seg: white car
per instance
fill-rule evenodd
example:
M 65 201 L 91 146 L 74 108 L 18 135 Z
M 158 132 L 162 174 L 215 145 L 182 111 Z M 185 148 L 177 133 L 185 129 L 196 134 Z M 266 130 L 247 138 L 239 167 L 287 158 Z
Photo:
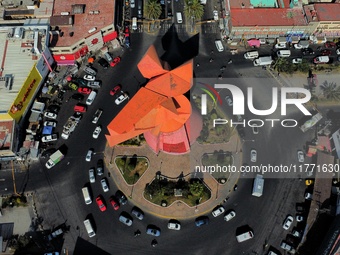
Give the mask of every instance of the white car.
M 302 58 L 294 58 L 292 61 L 293 64 L 298 64 L 302 63 Z
M 298 44 L 294 44 L 294 48 L 296 49 L 300 49 L 304 48 L 302 45 Z
M 58 138 L 57 134 L 53 134 L 51 135 L 43 136 L 41 140 L 43 142 L 52 142 L 57 140 Z
M 291 226 L 294 220 L 294 218 L 290 215 L 288 215 L 283 224 L 283 228 L 286 230 L 288 230 Z
M 129 99 L 128 95 L 124 93 L 123 93 L 115 100 L 115 104 L 118 105 L 119 105 L 126 100 Z
M 135 0 L 130 0 L 130 8 L 135 8 Z
M 106 179 L 102 179 L 101 181 L 101 185 L 104 192 L 108 192 L 109 190 L 109 188 L 107 184 Z
M 304 219 L 305 218 L 301 215 L 297 215 L 296 218 L 297 223 L 298 222 L 302 222 Z
M 46 126 L 50 126 L 55 128 L 57 124 L 56 122 L 52 121 L 45 121 L 43 125 Z
M 173 230 L 180 230 L 181 228 L 181 227 L 180 223 L 174 220 L 170 220 L 168 223 L 168 229 Z
M 257 160 L 257 151 L 254 149 L 252 149 L 250 153 L 250 156 L 251 162 L 256 162 Z
M 286 48 L 286 43 L 278 43 L 280 44 L 275 44 L 275 48 L 278 49 L 282 49 Z
M 340 48 L 339 48 L 336 50 L 336 54 L 339 55 L 340 55 Z
M 232 219 L 236 216 L 236 212 L 232 210 L 233 211 L 231 211 L 227 214 L 224 216 L 224 220 L 226 221 L 230 221 Z
M 97 126 L 94 131 L 93 134 L 93 138 L 97 139 L 98 138 L 100 133 L 101 133 L 101 129 L 102 130 L 100 126 Z
M 103 111 L 99 109 L 97 109 L 93 117 L 92 123 L 96 124 L 101 116 Z
M 295 254 L 295 250 L 292 246 L 287 243 L 283 241 L 282 241 L 280 246 L 282 249 L 287 251 L 291 253 L 291 254 Z
M 96 77 L 92 75 L 84 75 L 83 79 L 89 81 L 94 81 Z
M 301 163 L 303 163 L 305 159 L 304 154 L 302 150 L 298 150 L 297 153 L 298 161 Z
M 216 10 L 214 10 L 213 13 L 214 20 L 217 21 L 219 19 L 218 15 L 218 11 Z
M 225 211 L 224 207 L 222 206 L 218 206 L 217 208 L 212 211 L 212 215 L 215 217 L 216 217 L 224 213 Z
M 92 149 L 89 149 L 86 155 L 86 159 L 85 157 L 86 161 L 90 162 L 92 157 L 93 151 Z
M 92 169 L 89 169 L 89 177 L 90 183 L 95 183 L 95 172 L 94 168 L 90 168 Z
M 44 117 L 51 119 L 56 119 L 57 118 L 57 114 L 50 112 L 45 112 L 44 115 Z
M 231 97 L 227 95 L 225 98 L 225 100 L 226 100 L 228 105 L 231 106 L 233 105 L 233 102 Z

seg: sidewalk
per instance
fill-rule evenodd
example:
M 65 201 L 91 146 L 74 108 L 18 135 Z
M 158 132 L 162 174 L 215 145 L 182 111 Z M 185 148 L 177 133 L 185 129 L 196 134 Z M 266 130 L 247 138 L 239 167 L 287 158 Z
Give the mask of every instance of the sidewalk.
M 242 153 L 240 153 L 241 144 L 238 136 L 234 135 L 228 143 L 218 144 L 211 144 L 203 145 L 196 143 L 192 145 L 190 153 L 183 155 L 172 155 L 161 152 L 157 155 L 145 144 L 140 147 L 117 146 L 113 149 L 107 146 L 105 150 L 105 159 L 108 171 L 110 171 L 112 177 L 117 186 L 133 203 L 144 211 L 155 215 L 159 217 L 181 219 L 192 218 L 211 211 L 214 207 L 222 202 L 229 194 L 233 188 L 239 177 L 239 173 L 232 173 L 225 184 L 219 184 L 216 179 L 212 177 L 210 173 L 199 173 L 204 182 L 211 191 L 211 198 L 207 201 L 197 206 L 190 207 L 186 204 L 180 201 L 175 202 L 167 207 L 163 207 L 152 203 L 148 201 L 143 197 L 143 193 L 145 186 L 155 178 L 156 172 L 160 171 L 164 175 L 175 178 L 182 174 L 185 176 L 191 174 L 196 177 L 195 172 L 190 170 L 190 162 L 201 166 L 201 156 L 205 153 L 212 153 L 216 150 L 228 151 L 233 153 L 234 163 L 238 168 L 242 163 Z M 135 185 L 128 185 L 117 168 L 114 162 L 115 157 L 119 155 L 132 155 L 134 154 L 147 157 L 149 161 L 149 168 L 141 177 Z

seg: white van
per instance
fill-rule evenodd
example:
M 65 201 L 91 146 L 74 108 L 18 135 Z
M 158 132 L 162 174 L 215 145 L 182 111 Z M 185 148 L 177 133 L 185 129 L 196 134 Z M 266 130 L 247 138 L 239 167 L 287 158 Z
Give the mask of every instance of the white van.
M 132 20 L 132 30 L 137 30 L 137 17 L 133 17 Z
M 244 55 L 244 58 L 247 59 L 254 59 L 259 57 L 259 52 L 257 51 L 248 51 L 250 52 L 246 52 Z
M 88 205 L 92 203 L 92 199 L 91 199 L 89 191 L 87 187 L 83 187 L 85 188 L 82 188 L 82 191 L 84 199 L 86 204 Z
M 183 22 L 182 17 L 182 16 L 181 12 L 176 12 L 177 23 L 179 23 L 179 24 Z
M 220 52 L 224 51 L 224 47 L 221 40 L 215 40 L 215 45 L 218 51 Z
M 88 105 L 91 105 L 96 97 L 97 93 L 95 91 L 91 91 L 91 92 L 88 97 L 86 101 L 87 106 Z
M 238 242 L 243 242 L 250 239 L 254 237 L 254 235 L 252 231 L 248 231 L 246 232 L 241 234 L 237 236 L 236 237 Z
M 289 50 L 280 50 L 277 52 L 277 56 L 280 57 L 284 58 L 285 57 L 290 57 L 291 55 L 291 51 Z
M 94 237 L 96 234 L 93 229 L 92 225 L 89 219 L 88 219 L 84 221 L 84 224 L 87 232 L 90 238 Z

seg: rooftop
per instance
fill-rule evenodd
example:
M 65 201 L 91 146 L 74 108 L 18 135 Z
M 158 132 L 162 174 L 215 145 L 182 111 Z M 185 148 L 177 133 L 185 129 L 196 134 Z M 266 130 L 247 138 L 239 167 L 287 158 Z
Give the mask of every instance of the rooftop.
M 232 25 L 236 27 L 249 26 L 291 26 L 308 25 L 305 19 L 301 9 L 282 9 L 278 8 L 274 9 L 270 8 L 258 8 L 254 9 L 250 8 L 232 8 L 231 11 L 231 15 Z M 247 17 L 246 19 L 243 17 Z
M 315 10 L 317 15 L 318 21 L 339 21 L 340 19 L 340 3 L 315 3 L 314 6 Z
M 63 32 L 63 36 L 59 36 L 57 41 L 52 47 L 62 47 L 71 46 L 85 37 L 90 34 L 88 32 L 91 29 L 96 28 L 96 30 L 91 33 L 92 34 L 99 31 L 98 30 L 104 27 L 111 25 L 114 21 L 113 19 L 114 15 L 114 7 L 115 1 L 109 0 L 93 1 L 73 0 L 68 1 L 60 0 L 55 0 L 53 12 L 51 19 L 51 27 L 59 26 L 60 32 Z M 69 17 L 71 21 L 72 21 L 70 25 L 65 25 L 63 21 L 58 17 L 63 16 Z M 70 37 L 70 32 L 74 34 Z M 59 20 L 62 23 L 58 24 Z M 54 24 L 52 24 L 54 20 Z
M 5 27 L 0 30 L 0 61 L 1 65 L 0 80 L 0 112 L 7 112 L 10 108 L 33 66 L 40 57 L 38 54 L 38 58 L 31 52 L 34 42 L 34 27 L 30 27 L 24 26 L 25 30 L 22 39 L 13 37 L 9 39 L 8 34 L 12 27 Z M 9 77 L 11 77 L 12 86 L 9 82 L 4 81 L 6 76 L 8 81 L 10 81 Z M 40 35 L 46 32 L 47 26 L 43 27 L 45 32 L 39 32 Z M 44 43 L 45 37 L 42 40 L 42 50 L 45 46 Z

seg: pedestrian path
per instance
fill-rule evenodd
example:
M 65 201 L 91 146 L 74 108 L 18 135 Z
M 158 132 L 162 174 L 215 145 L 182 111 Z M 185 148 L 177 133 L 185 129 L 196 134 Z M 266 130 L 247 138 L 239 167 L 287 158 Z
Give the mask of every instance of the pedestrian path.
M 119 189 L 128 197 L 130 201 L 144 211 L 156 215 L 157 217 L 183 219 L 196 217 L 199 215 L 208 213 L 217 205 L 221 203 L 229 194 L 232 190 L 239 177 L 239 173 L 234 173 L 230 174 L 226 183 L 221 184 L 209 173 L 204 172 L 197 176 L 194 171 L 190 169 L 190 165 L 201 165 L 201 156 L 205 153 L 212 153 L 221 150 L 233 153 L 234 163 L 238 168 L 242 163 L 241 144 L 237 135 L 233 135 L 228 143 L 216 144 L 208 144 L 204 145 L 196 143 L 192 145 L 190 153 L 183 155 L 173 155 L 162 152 L 156 154 L 145 144 L 139 147 L 117 146 L 113 148 L 107 146 L 105 150 L 105 159 L 108 171 Z M 163 175 L 172 178 L 176 178 L 181 175 L 201 178 L 211 191 L 211 198 L 207 201 L 197 206 L 191 207 L 180 201 L 175 202 L 167 207 L 163 207 L 152 203 L 144 198 L 143 193 L 146 185 L 154 180 L 158 171 Z M 147 157 L 149 161 L 149 168 L 134 185 L 128 185 L 120 173 L 114 162 L 115 156 L 128 155 L 134 155 Z

